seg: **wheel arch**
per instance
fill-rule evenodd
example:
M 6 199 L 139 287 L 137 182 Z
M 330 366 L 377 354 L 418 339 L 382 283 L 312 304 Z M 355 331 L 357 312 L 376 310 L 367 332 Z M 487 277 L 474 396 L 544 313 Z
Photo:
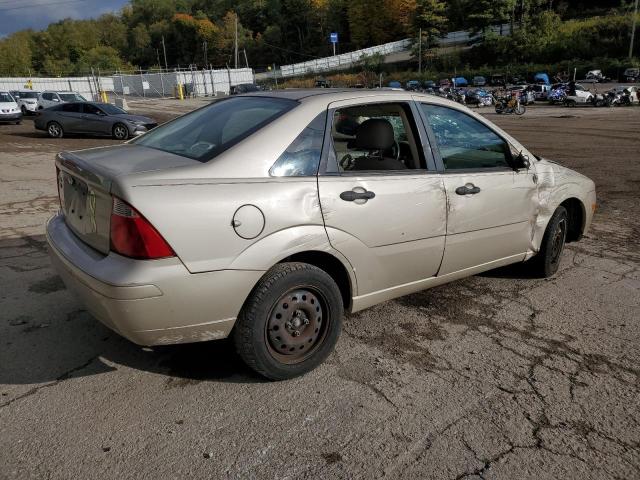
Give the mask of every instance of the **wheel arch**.
M 325 251 L 310 250 L 295 253 L 284 258 L 276 263 L 297 262 L 308 263 L 324 271 L 331 276 L 338 286 L 341 293 L 345 310 L 350 310 L 352 302 L 353 293 L 355 292 L 355 286 L 347 268 L 342 261 L 332 254 Z
M 586 208 L 583 202 L 579 199 L 575 197 L 569 197 L 561 202 L 559 206 L 563 206 L 567 210 L 568 216 L 568 220 L 567 243 L 574 242 L 580 240 L 584 232 L 586 220 Z

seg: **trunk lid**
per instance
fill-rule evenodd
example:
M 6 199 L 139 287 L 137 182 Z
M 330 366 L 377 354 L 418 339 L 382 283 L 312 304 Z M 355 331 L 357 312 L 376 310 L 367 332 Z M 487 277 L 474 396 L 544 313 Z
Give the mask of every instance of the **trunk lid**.
M 113 147 L 105 147 L 73 152 L 62 152 L 56 156 L 56 165 L 58 172 L 57 180 L 61 207 L 67 225 L 80 239 L 95 249 L 105 254 L 110 251 L 110 224 L 112 205 L 111 195 L 113 180 L 119 176 L 183 166 L 191 166 L 198 161 L 169 153 L 136 145 L 126 144 Z

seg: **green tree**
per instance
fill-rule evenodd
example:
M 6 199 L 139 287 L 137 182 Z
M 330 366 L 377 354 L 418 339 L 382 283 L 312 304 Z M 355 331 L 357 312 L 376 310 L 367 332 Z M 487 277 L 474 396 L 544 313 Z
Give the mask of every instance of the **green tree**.
M 32 31 L 22 31 L 13 34 L 6 38 L 0 41 L 0 74 L 10 76 L 27 76 L 31 69 L 33 46 Z

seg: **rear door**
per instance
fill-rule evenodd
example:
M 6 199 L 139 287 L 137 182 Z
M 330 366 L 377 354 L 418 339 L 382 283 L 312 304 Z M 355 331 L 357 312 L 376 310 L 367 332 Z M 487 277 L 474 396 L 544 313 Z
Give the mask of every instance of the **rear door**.
M 446 200 L 442 180 L 435 170 L 435 164 L 417 126 L 415 104 L 405 100 L 380 102 L 372 98 L 337 102 L 330 105 L 323 157 L 318 183 L 320 203 L 327 232 L 332 246 L 352 262 L 357 277 L 359 297 L 382 295 L 392 298 L 397 289 L 436 275 L 443 255 L 446 215 Z M 367 134 L 368 125 L 383 129 L 393 128 L 393 137 L 388 145 L 377 143 L 383 132 L 372 130 Z
M 482 121 L 459 109 L 420 102 L 421 113 L 435 149 L 437 163 L 443 174 L 448 206 L 447 234 L 445 252 L 439 276 L 466 269 L 497 263 L 503 264 L 523 260 L 531 245 L 538 205 L 536 178 L 533 165 L 530 169 L 513 170 L 512 165 L 514 153 L 507 141 Z
M 65 133 L 80 132 L 84 132 L 84 126 L 82 116 L 82 105 L 78 103 L 63 103 L 58 111 L 57 117 L 61 124 Z

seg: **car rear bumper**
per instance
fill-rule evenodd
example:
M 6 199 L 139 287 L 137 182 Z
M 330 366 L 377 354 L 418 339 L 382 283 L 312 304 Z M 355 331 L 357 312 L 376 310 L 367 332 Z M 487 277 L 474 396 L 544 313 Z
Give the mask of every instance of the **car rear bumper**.
M 142 345 L 155 345 L 196 342 L 224 338 L 228 336 L 245 299 L 264 272 L 256 271 L 225 270 L 196 274 L 189 273 L 177 257 L 157 260 L 135 260 L 112 253 L 105 256 L 83 243 L 67 226 L 62 215 L 56 215 L 47 222 L 46 232 L 52 264 L 62 278 L 67 288 L 77 294 L 88 311 L 105 325 L 133 342 Z

